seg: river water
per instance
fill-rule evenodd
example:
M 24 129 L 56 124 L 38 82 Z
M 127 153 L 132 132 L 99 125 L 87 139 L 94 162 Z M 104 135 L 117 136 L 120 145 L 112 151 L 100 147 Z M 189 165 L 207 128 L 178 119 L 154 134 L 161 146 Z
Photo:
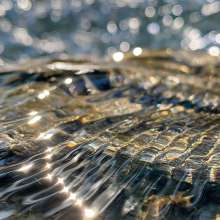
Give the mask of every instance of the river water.
M 30 58 L 65 53 L 73 55 L 82 55 L 111 56 L 114 52 L 119 51 L 126 52 L 136 47 L 141 47 L 149 49 L 156 49 L 165 48 L 195 50 L 203 50 L 215 55 L 219 55 L 220 33 L 219 21 L 220 17 L 220 2 L 212 0 L 195 0 L 191 1 L 187 0 L 131 0 L 46 0 L 0 0 L 0 63 L 9 62 Z
M 220 215 L 219 194 L 220 165 L 219 161 L 220 149 L 220 79 L 219 75 L 220 35 L 219 21 L 220 15 L 220 1 L 137 0 L 0 0 L 0 198 L 0 220 L 38 220 L 42 219 L 65 220 L 75 219 L 80 220 L 172 220 L 181 219 L 218 220 Z M 80 57 L 99 57 L 92 61 L 73 59 Z M 17 66 L 4 64 L 21 62 L 29 59 L 27 63 Z M 40 57 L 60 57 L 55 59 L 31 60 Z M 106 62 L 104 58 L 113 58 L 113 62 Z M 169 50 L 147 51 L 147 49 L 165 49 Z M 194 51 L 203 51 L 208 53 L 194 53 Z M 70 56 L 59 56 L 63 54 Z

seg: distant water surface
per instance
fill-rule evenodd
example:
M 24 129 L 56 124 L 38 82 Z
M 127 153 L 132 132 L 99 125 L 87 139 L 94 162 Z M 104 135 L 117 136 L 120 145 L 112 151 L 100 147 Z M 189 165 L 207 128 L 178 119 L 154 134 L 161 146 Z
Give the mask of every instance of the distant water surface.
M 0 3 L 0 64 L 18 60 L 54 54 L 66 53 L 72 55 L 89 55 L 94 54 L 97 56 L 103 55 L 110 56 L 117 51 L 125 52 L 132 50 L 136 47 L 141 47 L 149 49 L 156 49 L 165 48 L 195 50 L 203 50 L 208 52 L 213 55 L 219 55 L 220 33 L 220 28 L 219 24 L 220 16 L 220 1 L 208 0 L 159 0 L 67 0 L 1 0 Z

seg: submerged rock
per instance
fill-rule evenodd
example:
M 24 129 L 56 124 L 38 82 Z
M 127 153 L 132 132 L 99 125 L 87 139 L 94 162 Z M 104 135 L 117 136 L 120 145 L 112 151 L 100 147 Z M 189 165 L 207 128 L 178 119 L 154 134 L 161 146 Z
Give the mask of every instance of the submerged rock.
M 38 60 L 15 66 L 3 67 L 0 76 L 0 180 L 0 201 L 4 204 L 0 209 L 0 217 L 8 215 L 7 219 L 157 219 L 205 219 L 217 219 L 219 215 L 219 192 L 220 114 L 220 59 L 204 54 L 167 51 L 145 52 L 139 56 L 126 55 L 122 62 L 76 60 L 69 58 L 61 58 L 54 60 Z

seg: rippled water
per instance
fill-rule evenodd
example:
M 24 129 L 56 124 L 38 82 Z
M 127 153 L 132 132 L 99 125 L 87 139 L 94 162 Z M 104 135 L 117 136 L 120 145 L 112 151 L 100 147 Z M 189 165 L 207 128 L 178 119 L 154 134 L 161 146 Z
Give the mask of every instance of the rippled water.
M 119 50 L 125 52 L 138 46 L 150 49 L 167 48 L 197 50 L 205 50 L 215 55 L 219 55 L 220 31 L 219 25 L 220 15 L 220 2 L 212 0 L 196 0 L 190 1 L 186 0 L 163 0 L 159 1 L 155 0 L 49 0 L 45 1 L 41 0 L 36 1 L 26 0 L 2 0 L 0 3 L 0 47 L 1 63 L 4 61 L 9 61 L 51 54 L 66 53 L 76 56 L 83 55 L 103 55 L 107 56 Z
M 81 220 L 95 219 L 102 220 L 193 219 L 218 220 L 220 216 L 219 195 L 220 165 L 219 161 L 220 149 L 220 94 L 220 62 L 219 58 L 220 30 L 219 26 L 220 12 L 220 2 L 212 0 L 179 1 L 163 0 L 53 0 L 49 1 L 13 0 L 1 0 L 0 5 L 0 82 L 0 219 L 15 220 L 37 220 L 41 219 L 68 220 L 72 219 Z M 29 60 L 21 65 L 11 65 L 25 59 Z M 189 50 L 189 52 L 178 51 L 174 52 L 171 48 Z M 146 51 L 143 49 L 169 49 L 154 51 Z M 198 50 L 204 51 L 208 54 L 193 53 Z M 31 60 L 43 56 L 47 59 Z
M 154 219 L 196 219 L 217 220 L 219 215 L 219 167 L 220 141 L 219 137 L 220 127 L 220 95 L 219 58 L 197 53 L 175 52 L 168 50 L 153 52 L 143 52 L 137 56 L 126 54 L 123 61 L 119 63 L 65 59 L 31 61 L 19 66 L 2 67 L 0 78 L 0 184 L 0 219 L 14 220 L 33 219 L 72 219 L 83 220 L 88 219 L 123 220 L 135 219 L 139 220 Z

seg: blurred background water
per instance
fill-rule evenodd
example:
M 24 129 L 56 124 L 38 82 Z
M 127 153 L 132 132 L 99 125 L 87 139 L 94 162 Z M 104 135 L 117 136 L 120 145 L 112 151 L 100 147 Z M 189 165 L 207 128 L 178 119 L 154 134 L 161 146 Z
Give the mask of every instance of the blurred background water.
M 126 52 L 135 48 L 159 49 L 164 48 L 195 50 L 203 50 L 215 56 L 220 54 L 219 45 L 220 47 L 220 1 L 210 0 L 112 0 L 5 0 L 0 0 L 0 64 L 16 61 L 23 59 L 66 53 L 72 55 L 82 55 L 111 56 L 117 51 Z
M 80 209 L 83 219 L 90 219 L 103 214 L 103 219 L 145 219 L 149 216 L 157 216 L 149 219 L 164 219 L 170 208 L 169 219 L 220 219 L 219 188 L 220 116 L 220 92 L 219 61 L 210 58 L 178 53 L 173 53 L 169 59 L 149 59 L 150 63 L 138 61 L 130 57 L 131 69 L 120 66 L 109 68 L 96 65 L 55 62 L 44 64 L 40 70 L 36 67 L 24 69 L 4 72 L 0 76 L 0 167 L 0 204 L 0 219 L 44 219 L 35 217 L 35 213 L 50 216 L 60 211 L 55 219 L 79 219 L 76 208 Z M 143 49 L 160 49 L 169 48 L 177 50 L 204 51 L 214 56 L 220 56 L 220 0 L 34 0 L 0 0 L 0 73 L 5 63 L 18 62 L 25 59 L 60 55 L 109 57 L 118 62 L 122 60 L 125 52 L 132 51 L 135 56 L 140 55 Z M 139 63 L 142 68 L 135 71 Z M 172 56 L 182 58 L 174 60 Z M 4 165 L 15 164 L 9 167 Z M 73 209 L 62 210 L 68 207 Z

